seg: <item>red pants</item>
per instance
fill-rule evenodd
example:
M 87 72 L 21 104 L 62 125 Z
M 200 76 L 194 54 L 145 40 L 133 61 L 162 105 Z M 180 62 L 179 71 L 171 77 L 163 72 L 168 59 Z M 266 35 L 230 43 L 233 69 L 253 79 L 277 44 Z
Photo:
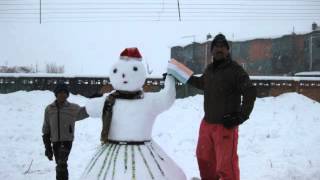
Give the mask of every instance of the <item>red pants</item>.
M 201 180 L 239 180 L 240 176 L 238 158 L 237 152 L 238 136 L 238 127 L 231 129 L 226 129 L 223 125 L 219 124 L 209 124 L 203 120 L 201 124 L 200 129 L 198 143 L 196 153 L 200 172 Z

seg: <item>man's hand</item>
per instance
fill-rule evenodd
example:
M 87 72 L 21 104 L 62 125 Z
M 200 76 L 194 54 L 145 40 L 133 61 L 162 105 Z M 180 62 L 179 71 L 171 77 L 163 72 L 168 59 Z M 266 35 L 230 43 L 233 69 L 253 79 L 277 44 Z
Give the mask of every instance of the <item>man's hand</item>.
M 249 119 L 239 113 L 231 113 L 233 114 L 228 114 L 223 117 L 223 124 L 225 128 L 230 129 L 231 129 L 241 124 L 246 120 Z
M 47 157 L 51 162 L 53 158 L 53 152 L 51 144 L 50 135 L 51 134 L 43 134 L 42 139 L 43 137 L 43 141 L 45 148 L 45 156 L 47 156 Z
M 53 159 L 53 153 L 52 148 L 46 148 L 45 152 L 45 156 L 47 156 L 47 157 L 51 162 Z

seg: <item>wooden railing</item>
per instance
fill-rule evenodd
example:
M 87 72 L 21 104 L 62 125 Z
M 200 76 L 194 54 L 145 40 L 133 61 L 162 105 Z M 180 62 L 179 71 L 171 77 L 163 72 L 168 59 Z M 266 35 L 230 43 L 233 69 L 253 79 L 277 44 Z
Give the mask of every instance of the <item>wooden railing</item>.
M 52 91 L 58 82 L 65 82 L 69 87 L 71 93 L 78 94 L 88 97 L 97 92 L 104 92 L 102 93 L 110 92 L 112 88 L 108 77 L 82 76 L 72 76 L 50 75 L 45 74 L 43 75 L 21 74 L 0 74 L 0 93 L 9 93 L 17 91 L 48 90 Z M 302 94 L 319 102 L 320 102 L 320 77 L 289 77 L 267 76 L 251 76 L 253 83 L 257 88 L 258 93 L 258 97 L 275 96 L 288 92 L 296 92 Z M 148 92 L 157 92 L 163 87 L 164 81 L 160 76 L 148 77 L 144 86 L 144 90 Z M 180 83 L 177 83 L 177 98 L 181 98 L 202 93 L 201 91 L 188 85 L 184 85 Z

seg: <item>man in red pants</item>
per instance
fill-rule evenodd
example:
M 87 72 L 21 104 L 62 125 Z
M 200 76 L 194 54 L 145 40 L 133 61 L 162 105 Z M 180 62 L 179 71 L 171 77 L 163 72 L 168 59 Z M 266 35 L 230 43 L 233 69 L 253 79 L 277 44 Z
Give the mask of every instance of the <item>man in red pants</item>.
M 230 56 L 228 43 L 224 35 L 218 34 L 211 43 L 211 52 L 213 56 L 213 62 L 207 66 L 205 71 L 201 77 L 191 76 L 187 83 L 195 87 L 204 91 L 204 108 L 205 114 L 200 127 L 199 138 L 196 152 L 201 178 L 203 180 L 239 180 L 240 178 L 238 157 L 237 153 L 238 135 L 238 126 L 248 119 L 253 108 L 256 97 L 256 90 L 250 80 L 248 75 L 240 65 L 233 61 Z

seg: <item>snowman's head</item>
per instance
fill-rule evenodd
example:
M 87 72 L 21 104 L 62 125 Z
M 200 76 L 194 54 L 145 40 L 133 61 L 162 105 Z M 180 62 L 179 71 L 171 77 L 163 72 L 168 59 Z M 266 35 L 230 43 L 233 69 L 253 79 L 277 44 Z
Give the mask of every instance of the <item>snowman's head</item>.
M 127 48 L 122 52 L 120 56 L 120 60 L 116 63 L 113 66 L 110 71 L 110 76 L 109 74 L 111 84 L 115 90 L 128 91 L 136 91 L 141 90 L 145 82 L 146 78 L 146 71 L 144 66 L 142 62 L 141 61 L 141 56 L 137 48 Z

